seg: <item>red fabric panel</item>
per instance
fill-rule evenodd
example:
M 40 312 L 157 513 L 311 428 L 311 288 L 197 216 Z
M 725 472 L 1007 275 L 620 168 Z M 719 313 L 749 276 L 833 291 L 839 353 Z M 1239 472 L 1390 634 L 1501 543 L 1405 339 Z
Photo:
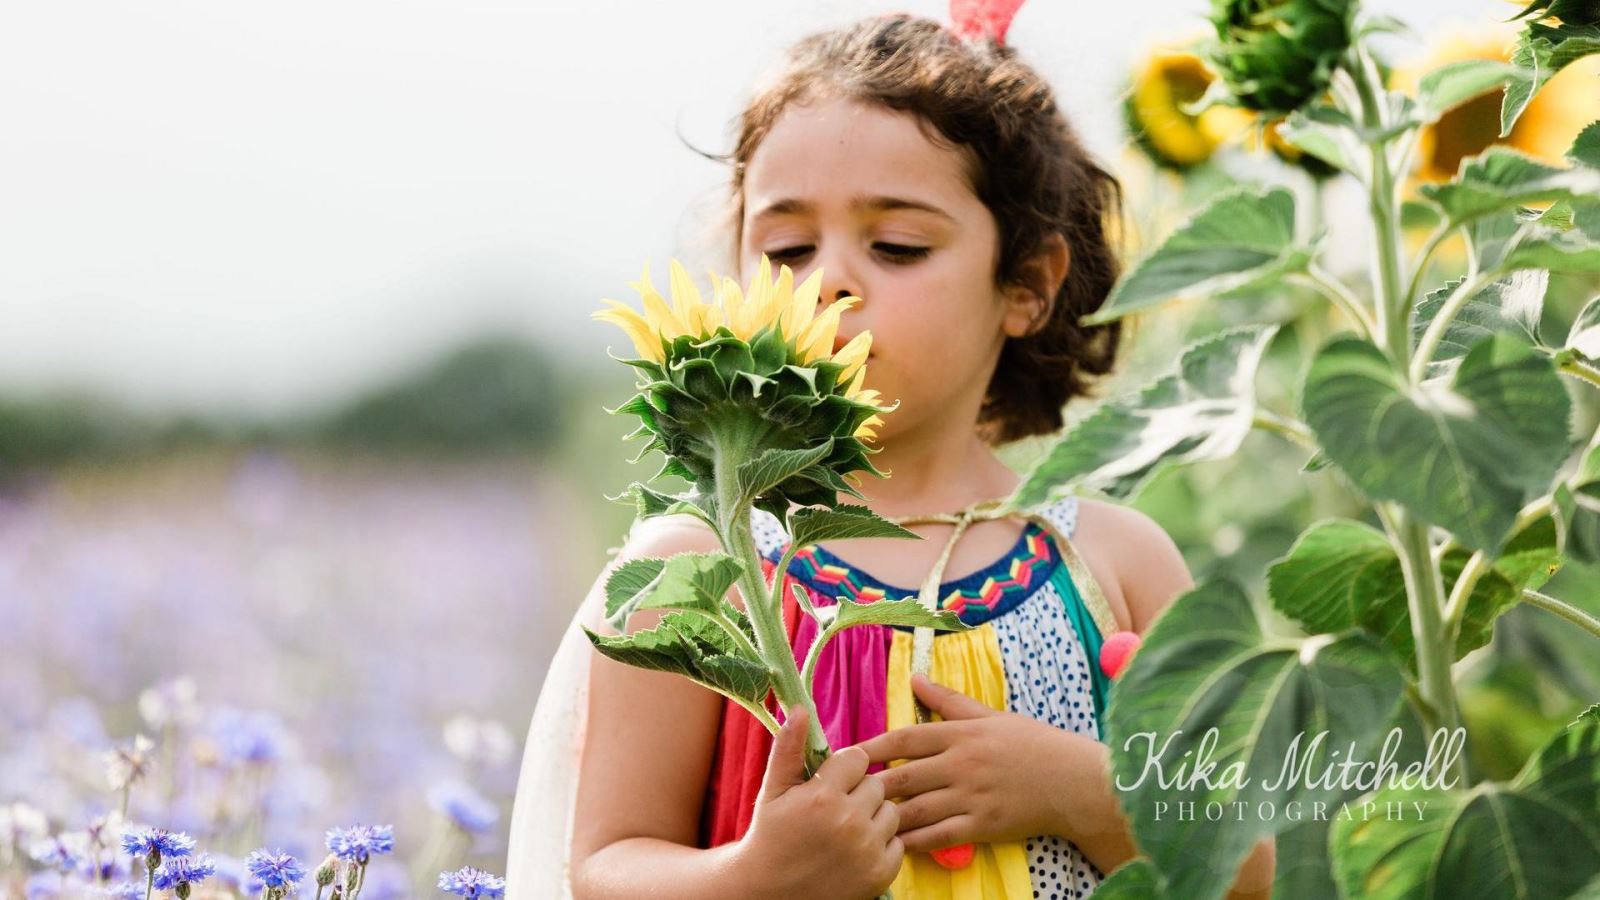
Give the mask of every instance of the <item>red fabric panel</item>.
M 738 840 L 748 829 L 762 782 L 773 736 L 762 723 L 734 701 L 725 699 L 716 750 L 708 780 L 701 820 L 700 847 L 707 848 Z M 786 585 L 782 595 L 784 625 L 792 649 L 802 613 Z M 762 564 L 764 579 L 769 580 L 777 565 L 764 558 Z M 777 717 L 778 706 L 775 696 L 769 695 L 766 706 Z

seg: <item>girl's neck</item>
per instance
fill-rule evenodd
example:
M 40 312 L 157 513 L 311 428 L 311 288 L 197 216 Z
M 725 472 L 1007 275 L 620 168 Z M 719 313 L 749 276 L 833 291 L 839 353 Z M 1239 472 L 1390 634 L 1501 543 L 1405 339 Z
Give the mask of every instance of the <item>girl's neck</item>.
M 870 458 L 876 467 L 891 474 L 887 479 L 859 473 L 859 490 L 866 498 L 865 505 L 880 516 L 895 517 L 954 512 L 974 503 L 1008 496 L 1020 482 L 1020 477 L 1000 460 L 993 450 L 974 433 L 959 435 L 941 434 L 900 434 Z M 850 498 L 840 497 L 847 502 L 861 502 Z

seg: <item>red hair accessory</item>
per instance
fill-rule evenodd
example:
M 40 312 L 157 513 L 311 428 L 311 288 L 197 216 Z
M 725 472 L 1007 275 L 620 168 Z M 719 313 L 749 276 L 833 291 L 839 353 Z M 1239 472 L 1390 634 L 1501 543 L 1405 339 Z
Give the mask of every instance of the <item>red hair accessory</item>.
M 1003 45 L 1005 35 L 1023 0 L 950 0 L 949 10 L 950 28 L 958 36 L 968 39 L 976 39 L 989 35 L 997 45 Z

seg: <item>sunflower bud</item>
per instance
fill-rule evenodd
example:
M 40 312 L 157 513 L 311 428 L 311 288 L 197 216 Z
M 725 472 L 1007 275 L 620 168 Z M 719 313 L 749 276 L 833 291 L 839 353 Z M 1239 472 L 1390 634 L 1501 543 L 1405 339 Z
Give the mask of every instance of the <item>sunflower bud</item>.
M 1222 76 L 1237 105 L 1262 112 L 1284 114 L 1295 110 L 1326 91 L 1353 37 L 1356 0 L 1213 0 L 1211 18 L 1218 40 L 1210 49 L 1210 59 Z
M 878 419 L 877 392 L 863 387 L 871 333 L 862 331 L 835 352 L 834 343 L 841 313 L 862 301 L 852 296 L 837 300 L 816 313 L 822 272 L 815 272 L 797 287 L 786 265 L 774 279 L 766 256 L 745 293 L 734 280 L 711 275 L 716 297 L 708 304 L 679 262 L 671 261 L 671 304 L 656 291 L 647 273 L 632 286 L 642 295 L 644 314 L 616 301 L 593 317 L 616 323 L 631 339 L 640 358 L 624 360 L 639 372 L 638 394 L 612 412 L 637 415 L 642 426 L 627 437 L 651 438 L 639 455 L 658 449 L 668 458 L 656 477 L 671 473 L 694 483 L 702 495 L 715 496 L 718 478 L 730 478 L 738 465 L 773 450 L 810 450 L 822 456 L 750 499 L 754 505 L 782 517 L 791 503 L 835 505 L 838 491 L 861 496 L 842 476 L 860 470 L 882 475 L 866 458 Z

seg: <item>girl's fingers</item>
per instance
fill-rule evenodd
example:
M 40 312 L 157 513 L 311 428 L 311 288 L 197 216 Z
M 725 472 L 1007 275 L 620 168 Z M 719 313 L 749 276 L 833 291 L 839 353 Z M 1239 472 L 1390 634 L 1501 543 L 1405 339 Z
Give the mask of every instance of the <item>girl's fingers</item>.
M 870 815 L 884 803 L 885 797 L 882 783 L 878 779 L 869 776 L 863 778 L 849 793 L 851 800 L 856 803 L 865 814 Z
M 897 803 L 899 810 L 899 829 L 902 834 L 935 824 L 963 813 L 959 792 L 946 788 L 918 795 Z
M 832 754 L 819 767 L 813 778 L 842 793 L 847 793 L 853 790 L 863 779 L 869 764 L 867 757 L 857 746 L 851 746 Z
M 878 808 L 872 817 L 871 821 L 874 831 L 886 844 L 896 838 L 899 830 L 900 817 L 897 804 L 890 802 L 883 802 Z
M 866 751 L 870 762 L 886 763 L 895 759 L 913 759 L 934 755 L 945 750 L 953 738 L 952 729 L 960 724 L 959 722 L 934 722 L 910 725 L 888 731 L 855 745 Z
M 887 768 L 868 776 L 883 783 L 885 796 L 893 798 L 910 797 L 950 785 L 954 781 L 944 762 L 939 756 L 913 760 Z
M 975 824 L 971 815 L 959 814 L 908 832 L 904 830 L 904 822 L 899 836 L 907 851 L 925 852 L 975 840 Z

